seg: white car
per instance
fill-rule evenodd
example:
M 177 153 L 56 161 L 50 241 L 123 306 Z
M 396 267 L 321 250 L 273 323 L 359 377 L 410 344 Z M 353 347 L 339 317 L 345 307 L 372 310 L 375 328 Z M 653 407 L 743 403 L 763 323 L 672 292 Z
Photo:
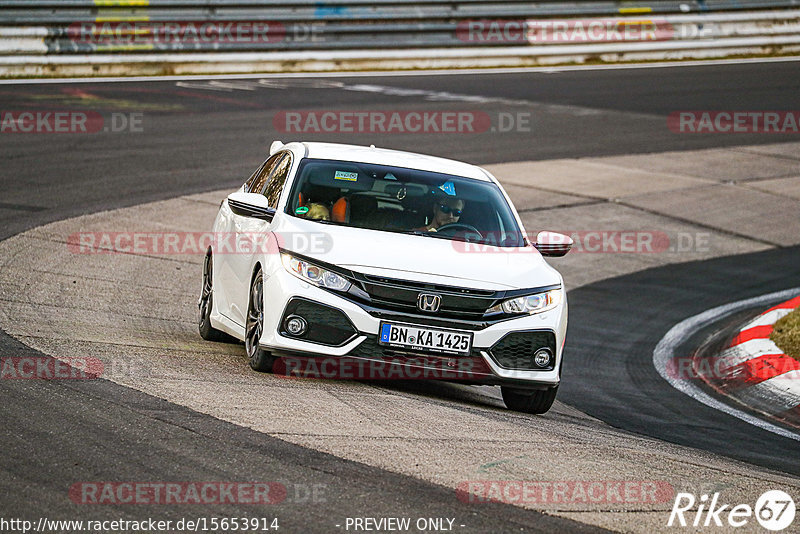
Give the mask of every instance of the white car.
M 571 249 L 570 237 L 543 231 L 531 242 L 511 201 L 496 179 L 485 169 L 461 162 L 395 150 L 336 144 L 275 141 L 268 158 L 239 189 L 222 202 L 214 224 L 214 240 L 204 262 L 199 329 L 204 340 L 222 340 L 229 335 L 244 342 L 251 368 L 261 371 L 283 371 L 306 376 L 310 367 L 346 378 L 429 378 L 501 386 L 503 398 L 509 409 L 542 414 L 552 406 L 558 389 L 567 323 L 567 306 L 562 277 L 541 256 L 563 256 Z

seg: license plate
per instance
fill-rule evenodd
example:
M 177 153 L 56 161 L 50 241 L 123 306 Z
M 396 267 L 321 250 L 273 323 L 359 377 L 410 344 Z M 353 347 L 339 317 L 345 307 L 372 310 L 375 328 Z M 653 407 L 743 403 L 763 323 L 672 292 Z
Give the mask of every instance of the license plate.
M 378 343 L 385 346 L 421 351 L 448 354 L 466 355 L 470 353 L 472 342 L 472 333 L 424 327 L 406 324 L 381 322 Z

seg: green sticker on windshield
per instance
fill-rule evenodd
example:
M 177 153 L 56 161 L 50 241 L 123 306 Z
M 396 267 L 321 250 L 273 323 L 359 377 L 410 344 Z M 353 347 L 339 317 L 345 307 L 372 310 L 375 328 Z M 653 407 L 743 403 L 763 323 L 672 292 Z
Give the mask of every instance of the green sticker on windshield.
M 301 206 L 301 207 L 296 208 L 295 212 L 296 214 L 301 215 L 306 214 L 309 210 L 309 208 L 305 206 Z
M 353 181 L 357 181 L 358 176 L 358 172 L 335 171 L 335 175 L 334 178 L 340 180 Z

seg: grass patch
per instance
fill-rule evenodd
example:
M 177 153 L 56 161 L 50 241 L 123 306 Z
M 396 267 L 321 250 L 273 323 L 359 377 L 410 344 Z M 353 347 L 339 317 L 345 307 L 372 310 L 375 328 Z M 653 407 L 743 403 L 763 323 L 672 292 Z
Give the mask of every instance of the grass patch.
M 775 323 L 773 331 L 770 338 L 785 354 L 795 359 L 800 360 L 800 308 L 797 308 L 785 316 Z

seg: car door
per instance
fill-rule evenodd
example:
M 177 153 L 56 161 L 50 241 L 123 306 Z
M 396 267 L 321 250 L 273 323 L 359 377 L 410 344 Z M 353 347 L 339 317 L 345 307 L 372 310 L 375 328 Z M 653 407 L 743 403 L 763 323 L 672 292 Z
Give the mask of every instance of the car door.
M 233 231 L 239 245 L 230 260 L 231 268 L 235 274 L 231 277 L 235 286 L 232 288 L 234 295 L 231 299 L 231 319 L 244 326 L 246 317 L 252 272 L 255 261 L 267 244 L 272 223 L 259 219 L 232 214 Z M 292 154 L 287 151 L 277 153 L 267 161 L 259 174 L 251 183 L 248 192 L 261 194 L 267 197 L 270 207 L 277 209 L 279 198 L 287 179 L 292 162 Z
M 216 230 L 221 234 L 217 237 L 223 245 L 218 246 L 218 252 L 214 257 L 214 271 L 215 275 L 214 290 L 214 300 L 217 310 L 228 318 L 244 327 L 242 319 L 237 312 L 239 307 L 237 303 L 242 284 L 240 271 L 242 263 L 239 251 L 236 246 L 237 230 L 242 226 L 239 220 L 243 217 L 234 214 L 224 200 L 220 209 Z M 264 188 L 271 172 L 275 166 L 283 157 L 283 153 L 276 153 L 260 165 L 251 175 L 240 190 L 244 192 L 250 192 L 256 187 L 259 191 Z

